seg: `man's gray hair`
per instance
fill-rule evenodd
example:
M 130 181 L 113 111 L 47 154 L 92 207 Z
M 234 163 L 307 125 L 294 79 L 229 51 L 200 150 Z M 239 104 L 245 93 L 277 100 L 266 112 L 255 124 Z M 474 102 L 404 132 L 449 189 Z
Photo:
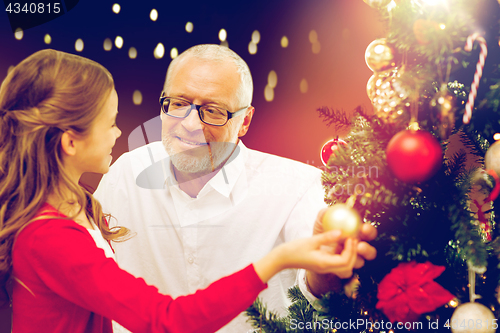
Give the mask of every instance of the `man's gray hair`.
M 192 47 L 182 53 L 171 62 L 168 68 L 166 76 L 165 89 L 166 91 L 169 86 L 169 81 L 172 73 L 177 63 L 178 63 L 187 56 L 191 56 L 198 59 L 213 61 L 225 61 L 229 58 L 233 60 L 237 68 L 237 71 L 240 75 L 240 84 L 237 92 L 239 104 L 238 107 L 245 107 L 251 105 L 253 92 L 253 83 L 251 74 L 248 66 L 244 60 L 236 53 L 227 47 L 215 44 L 200 44 Z

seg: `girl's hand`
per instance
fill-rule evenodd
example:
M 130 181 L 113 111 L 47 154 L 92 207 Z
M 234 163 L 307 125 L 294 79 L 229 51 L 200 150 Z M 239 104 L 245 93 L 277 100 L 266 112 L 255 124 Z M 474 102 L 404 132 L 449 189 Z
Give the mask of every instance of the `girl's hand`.
M 261 280 L 266 283 L 270 278 L 283 269 L 292 268 L 301 268 L 321 274 L 331 273 L 336 275 L 341 278 L 348 278 L 352 275 L 352 271 L 356 262 L 357 255 L 356 251 L 358 240 L 351 238 L 347 238 L 343 244 L 339 247 L 338 242 L 342 240 L 342 236 L 340 230 L 335 230 L 307 238 L 299 239 L 286 243 L 282 244 L 275 248 L 266 256 L 254 264 L 254 267 Z M 343 247 L 339 253 L 335 253 L 331 248 L 338 248 Z

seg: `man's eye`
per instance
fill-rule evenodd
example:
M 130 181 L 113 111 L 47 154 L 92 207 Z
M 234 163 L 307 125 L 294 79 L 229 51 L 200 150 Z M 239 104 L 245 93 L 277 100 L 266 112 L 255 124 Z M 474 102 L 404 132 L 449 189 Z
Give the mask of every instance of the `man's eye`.
M 222 111 L 218 109 L 213 107 L 206 107 L 204 111 L 205 112 L 211 115 L 216 116 L 222 116 L 224 115 Z

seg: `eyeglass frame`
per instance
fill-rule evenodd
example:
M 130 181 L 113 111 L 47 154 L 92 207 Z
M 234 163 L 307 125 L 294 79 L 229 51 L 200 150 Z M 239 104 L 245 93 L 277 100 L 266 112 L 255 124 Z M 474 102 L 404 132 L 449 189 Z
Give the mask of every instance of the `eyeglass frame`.
M 250 105 L 243 108 L 234 112 L 228 110 L 217 106 L 216 107 L 223 110 L 227 112 L 227 118 L 224 124 L 219 125 L 207 123 L 203 119 L 200 108 L 204 106 L 209 107 L 205 104 L 201 105 L 195 104 L 187 100 L 182 98 L 165 96 L 163 91 L 159 99 L 162 112 L 167 115 L 174 118 L 183 119 L 187 118 L 193 109 L 193 105 L 196 110 L 201 121 L 206 124 L 212 126 L 218 126 L 218 127 L 226 125 L 228 121 L 234 117 L 238 116 L 250 107 Z M 185 101 L 190 104 L 190 108 L 186 112 L 186 113 L 183 117 L 177 116 L 172 115 L 165 111 L 164 102 L 168 98 L 173 99 L 177 99 Z

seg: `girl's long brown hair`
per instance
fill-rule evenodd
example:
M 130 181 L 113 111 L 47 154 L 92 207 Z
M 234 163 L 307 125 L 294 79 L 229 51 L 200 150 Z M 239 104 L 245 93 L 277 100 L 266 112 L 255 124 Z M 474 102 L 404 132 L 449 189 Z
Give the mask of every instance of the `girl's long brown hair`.
M 116 240 L 128 234 L 128 228 L 117 228 L 109 229 L 103 215 L 101 206 L 88 190 L 74 183 L 64 171 L 62 162 L 61 137 L 64 132 L 70 130 L 83 136 L 88 135 L 93 121 L 101 111 L 114 86 L 111 74 L 100 64 L 82 57 L 53 50 L 42 50 L 25 59 L 10 71 L 0 87 L 0 292 L 4 289 L 11 272 L 12 262 L 12 249 L 15 239 L 19 233 L 34 217 L 37 212 L 46 201 L 50 193 L 62 194 L 59 190 L 61 185 L 67 188 L 73 193 L 79 207 L 83 207 L 94 220 L 106 240 Z

